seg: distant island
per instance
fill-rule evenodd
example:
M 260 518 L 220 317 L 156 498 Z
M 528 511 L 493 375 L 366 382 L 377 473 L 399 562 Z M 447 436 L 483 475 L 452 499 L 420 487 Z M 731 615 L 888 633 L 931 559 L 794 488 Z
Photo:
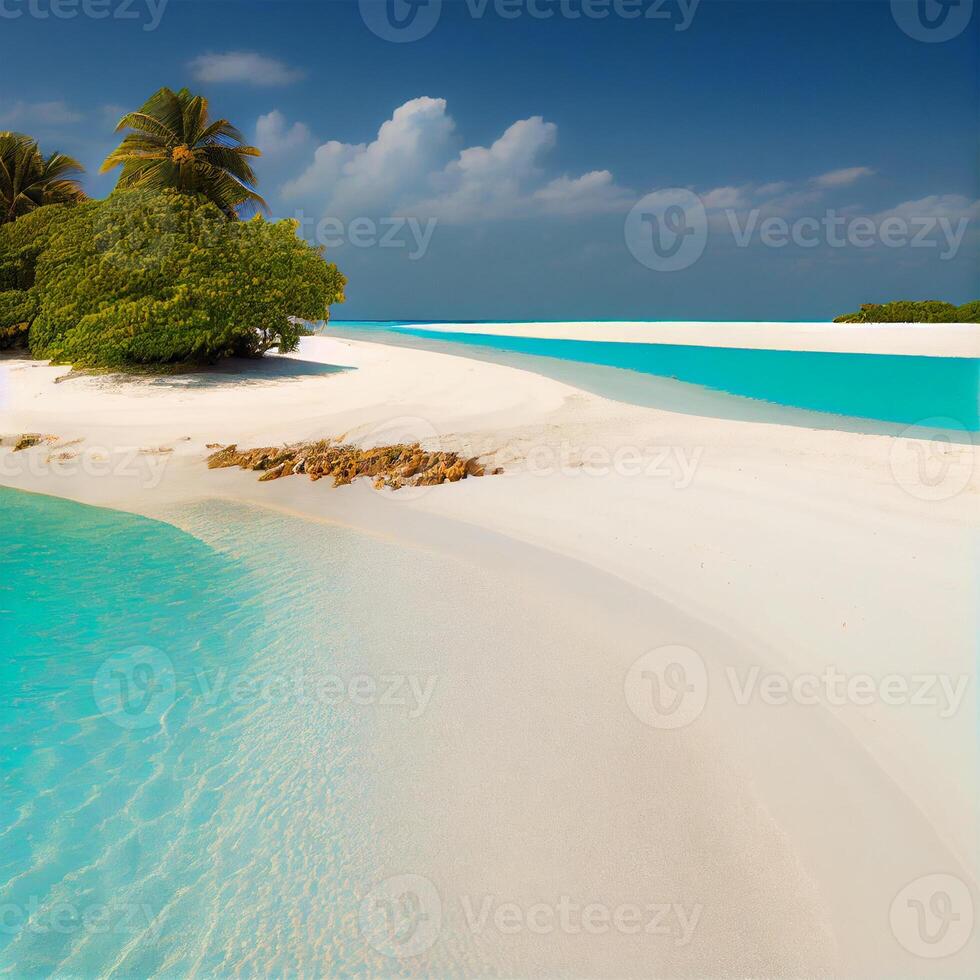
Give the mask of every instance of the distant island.
M 858 311 L 837 317 L 833 322 L 839 323 L 980 323 L 980 300 L 969 302 L 958 307 L 950 303 L 935 300 L 921 301 L 901 300 L 883 304 L 863 304 Z

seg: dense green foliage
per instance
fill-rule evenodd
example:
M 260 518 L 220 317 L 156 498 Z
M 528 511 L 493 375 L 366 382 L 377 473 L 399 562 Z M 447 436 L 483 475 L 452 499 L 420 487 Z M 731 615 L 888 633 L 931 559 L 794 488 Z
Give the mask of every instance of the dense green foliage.
M 62 206 L 53 205 L 39 208 L 11 223 L 0 225 L 0 349 L 18 346 L 27 347 L 28 328 L 38 312 L 37 294 L 33 289 L 38 258 L 46 246 L 56 222 L 64 216 L 66 209 Z
M 971 323 L 980 322 L 980 301 L 974 301 L 957 307 L 949 303 L 932 300 L 930 301 L 897 301 L 884 304 L 862 304 L 860 311 L 835 318 L 834 323 L 905 323 L 956 322 Z
M 958 322 L 969 323 L 980 323 L 980 300 L 976 300 L 964 304 L 958 308 L 957 314 Z
M 151 96 L 140 110 L 126 114 L 116 127 L 116 131 L 131 130 L 103 163 L 101 173 L 123 166 L 116 188 L 154 190 L 173 189 L 188 194 L 201 194 L 213 203 L 230 219 L 236 219 L 242 211 L 267 206 L 254 189 L 255 176 L 246 158 L 261 156 L 259 149 L 244 145 L 242 134 L 225 119 L 210 121 L 207 100 L 184 89 L 176 93 L 165 86 Z
M 9 223 L 45 205 L 78 202 L 86 198 L 76 178 L 84 171 L 77 161 L 67 155 L 54 153 L 47 157 L 42 156 L 36 140 L 23 134 L 11 132 L 0 132 L 0 225 Z
M 296 221 L 267 222 L 259 216 L 248 222 L 228 222 L 218 208 L 199 197 L 176 192 L 118 191 L 103 201 L 93 201 L 71 208 L 43 209 L 51 213 L 38 253 L 30 258 L 20 240 L 31 236 L 20 220 L 10 227 L 19 234 L 0 238 L 0 273 L 15 294 L 0 304 L 0 327 L 15 317 L 28 316 L 30 349 L 35 357 L 87 367 L 211 362 L 228 355 L 257 356 L 275 346 L 284 352 L 294 350 L 305 328 L 291 320 L 326 320 L 331 304 L 343 301 L 344 276 L 318 250 L 296 236 Z
M 177 92 L 162 87 L 136 112 L 125 114 L 116 130 L 129 132 L 105 161 L 102 171 L 123 167 L 116 191 L 106 201 L 87 201 L 76 179 L 82 168 L 62 153 L 43 158 L 34 140 L 16 133 L 0 133 L 0 347 L 28 346 L 34 356 L 85 367 L 153 365 L 210 362 L 229 355 L 258 356 L 275 347 L 284 352 L 294 350 L 303 331 L 302 321 L 327 319 L 331 303 L 342 302 L 345 279 L 317 250 L 296 236 L 298 222 L 239 221 L 244 212 L 266 204 L 254 189 L 255 177 L 247 159 L 260 155 L 227 120 L 210 120 L 207 100 L 184 89 Z

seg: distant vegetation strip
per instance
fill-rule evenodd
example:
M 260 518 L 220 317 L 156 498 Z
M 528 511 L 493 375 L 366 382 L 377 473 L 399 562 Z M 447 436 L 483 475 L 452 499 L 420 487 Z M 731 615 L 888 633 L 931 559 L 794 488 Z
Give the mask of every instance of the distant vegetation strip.
M 902 300 L 881 304 L 863 304 L 858 311 L 837 317 L 834 323 L 980 323 L 980 300 L 969 302 L 958 307 L 950 303 L 934 300 L 924 301 L 912 301 Z

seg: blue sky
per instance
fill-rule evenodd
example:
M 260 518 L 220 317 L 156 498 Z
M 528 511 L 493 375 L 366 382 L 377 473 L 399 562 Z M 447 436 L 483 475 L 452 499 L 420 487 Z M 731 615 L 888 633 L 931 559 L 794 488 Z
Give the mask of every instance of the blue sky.
M 115 179 L 96 175 L 119 115 L 159 87 L 187 85 L 209 97 L 214 114 L 229 118 L 263 149 L 259 186 L 276 216 L 296 216 L 349 277 L 348 303 L 334 311 L 339 318 L 524 319 L 823 319 L 871 300 L 945 298 L 958 302 L 980 297 L 978 149 L 978 23 L 969 0 L 949 17 L 973 16 L 949 41 L 927 38 L 887 0 L 780 0 L 430 0 L 411 27 L 432 29 L 418 39 L 395 44 L 369 29 L 384 24 L 385 4 L 364 16 L 357 0 L 239 2 L 222 0 L 0 0 L 0 126 L 29 132 L 85 162 L 90 194 L 108 194 Z M 649 236 L 665 245 L 678 228 L 691 232 L 679 268 L 664 268 Z M 666 214 L 678 191 L 695 195 L 703 213 Z

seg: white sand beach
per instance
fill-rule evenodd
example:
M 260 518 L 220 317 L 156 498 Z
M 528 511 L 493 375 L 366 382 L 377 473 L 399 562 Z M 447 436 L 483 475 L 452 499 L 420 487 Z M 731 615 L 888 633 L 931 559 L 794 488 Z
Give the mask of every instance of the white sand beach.
M 976 669 L 980 575 L 980 449 L 966 438 L 956 443 L 689 415 L 621 404 L 529 372 L 463 357 L 326 336 L 305 338 L 297 354 L 168 378 L 86 375 L 13 356 L 0 360 L 0 484 L 181 523 L 181 507 L 212 498 L 254 504 L 379 535 L 492 571 L 529 595 L 512 620 L 492 595 L 472 598 L 501 622 L 496 663 L 481 662 L 415 742 L 388 732 L 393 772 L 391 833 L 424 826 L 421 801 L 439 800 L 444 822 L 413 838 L 405 851 L 449 895 L 492 895 L 525 907 L 569 895 L 615 908 L 653 894 L 679 927 L 659 936 L 655 957 L 632 935 L 519 932 L 489 940 L 514 975 L 667 976 L 971 976 L 978 962 L 977 934 L 943 957 L 910 926 L 907 898 L 927 900 L 929 875 L 952 876 L 977 904 L 978 703 Z M 300 476 L 260 483 L 255 472 L 207 469 L 208 445 L 263 446 L 340 436 L 362 446 L 409 441 L 477 457 L 504 473 L 435 487 L 375 491 L 366 480 L 338 489 Z M 797 324 L 795 334 L 778 330 L 782 348 L 980 356 L 976 330 L 950 326 L 825 329 Z M 713 344 L 772 347 L 777 325 L 624 325 L 613 339 Z M 448 643 L 433 637 L 433 662 L 460 673 L 468 626 L 463 608 Z M 554 325 L 554 336 L 595 337 L 604 325 Z M 27 432 L 57 438 L 15 453 L 15 438 Z M 424 957 L 399 966 L 408 975 L 440 974 Z M 665 663 L 686 665 L 685 685 L 672 689 Z M 534 637 L 550 618 L 565 625 L 551 636 Z M 653 675 L 666 699 L 646 703 Z M 672 691 L 679 708 L 660 711 Z
M 428 331 L 439 332 L 624 343 L 649 343 L 796 351 L 822 351 L 848 353 L 873 353 L 980 358 L 980 332 L 975 324 L 930 323 L 912 324 L 846 324 L 819 322 L 652 322 L 644 321 L 590 322 L 557 322 L 515 323 L 458 323 L 418 324 Z

